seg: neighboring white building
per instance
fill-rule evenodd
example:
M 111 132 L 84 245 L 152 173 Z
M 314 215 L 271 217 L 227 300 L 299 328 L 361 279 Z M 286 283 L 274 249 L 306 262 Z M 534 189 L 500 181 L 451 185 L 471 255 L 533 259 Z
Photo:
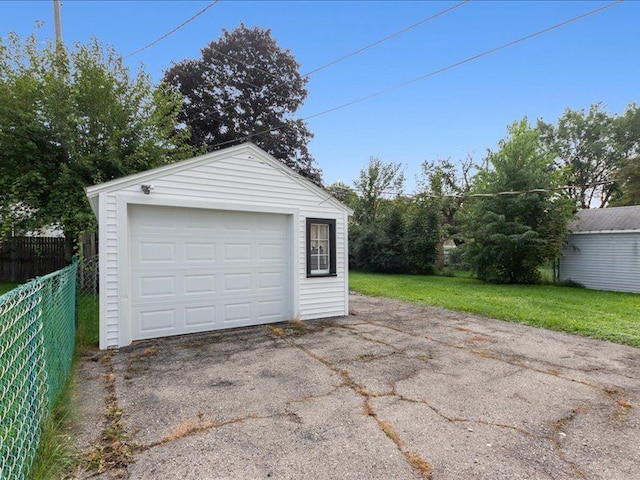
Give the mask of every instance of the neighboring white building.
M 99 222 L 100 268 L 100 349 L 124 346 L 136 340 L 283 321 L 295 318 L 303 320 L 348 315 L 348 218 L 352 211 L 323 190 L 293 171 L 253 144 L 247 143 L 87 188 L 87 195 Z
M 60 225 L 48 225 L 30 231 L 26 231 L 22 228 L 12 228 L 11 233 L 12 236 L 41 237 L 54 237 L 59 238 L 64 237 L 64 231 Z M 12 225 L 21 225 L 35 214 L 37 210 L 30 207 L 21 202 L 18 202 L 10 206 L 9 213 L 12 220 Z M 0 215 L 0 227 L 4 221 L 2 215 Z
M 570 236 L 561 258 L 559 275 L 560 281 L 572 280 L 592 289 L 609 290 L 640 293 L 640 206 L 582 210 L 577 213 L 576 218 L 569 226 Z

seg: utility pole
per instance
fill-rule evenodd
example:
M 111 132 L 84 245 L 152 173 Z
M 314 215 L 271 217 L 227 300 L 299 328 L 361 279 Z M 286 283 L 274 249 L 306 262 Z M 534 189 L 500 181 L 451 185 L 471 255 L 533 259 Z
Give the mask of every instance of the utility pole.
M 60 0 L 53 0 L 54 16 L 55 29 L 56 45 L 57 47 L 61 47 L 63 43 L 62 36 L 61 19 L 60 8 L 60 4 L 61 6 Z

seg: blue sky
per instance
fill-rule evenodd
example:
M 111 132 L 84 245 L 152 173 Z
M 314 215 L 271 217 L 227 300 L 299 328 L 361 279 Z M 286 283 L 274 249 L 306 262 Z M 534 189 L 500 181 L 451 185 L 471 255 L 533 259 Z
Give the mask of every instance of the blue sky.
M 640 2 L 627 1 L 589 17 L 514 46 L 376 98 L 309 120 L 310 130 L 316 135 L 309 147 L 324 175 L 325 184 L 338 180 L 351 184 L 371 156 L 404 164 L 408 191 L 412 191 L 422 161 L 443 158 L 464 159 L 469 153 L 478 161 L 505 136 L 507 125 L 524 117 L 554 122 L 566 108 L 581 109 L 601 101 L 611 113 L 623 113 L 625 106 L 640 99 Z M 299 115 L 304 117 L 399 84 L 609 3 L 594 1 L 563 1 L 499 2 L 475 0 L 357 56 L 312 75 L 308 84 L 309 96 Z M 163 41 L 126 61 L 134 70 L 142 64 L 156 81 L 171 62 L 199 56 L 200 49 L 220 35 L 222 29 L 232 29 L 240 24 L 270 28 L 279 45 L 293 52 L 304 73 L 447 8 L 458 2 L 358 1 L 354 2 L 240 1 L 222 0 L 188 25 Z M 93 35 L 125 56 L 164 34 L 210 3 L 210 1 L 96 1 L 66 0 L 61 8 L 64 42 L 85 42 Z M 53 15 L 52 0 L 33 1 L 5 1 L 0 4 L 0 37 L 13 30 L 22 36 L 33 32 L 37 20 L 46 22 L 38 36 L 53 37 Z

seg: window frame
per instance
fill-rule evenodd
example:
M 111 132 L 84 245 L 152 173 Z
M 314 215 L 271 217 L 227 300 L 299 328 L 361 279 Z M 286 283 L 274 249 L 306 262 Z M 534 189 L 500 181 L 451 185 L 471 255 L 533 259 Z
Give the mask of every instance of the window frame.
M 306 218 L 306 268 L 307 278 L 326 277 L 333 277 L 337 276 L 336 263 L 336 219 L 316 218 Z M 312 224 L 324 225 L 328 225 L 329 229 L 329 272 L 318 272 L 314 273 L 311 269 L 311 228 Z

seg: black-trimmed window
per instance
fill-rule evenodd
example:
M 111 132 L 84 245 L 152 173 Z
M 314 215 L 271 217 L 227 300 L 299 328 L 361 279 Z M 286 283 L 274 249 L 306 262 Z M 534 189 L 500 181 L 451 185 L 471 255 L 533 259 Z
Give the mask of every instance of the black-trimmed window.
M 307 277 L 326 276 L 336 276 L 336 221 L 332 219 L 306 218 L 306 249 L 307 271 Z

